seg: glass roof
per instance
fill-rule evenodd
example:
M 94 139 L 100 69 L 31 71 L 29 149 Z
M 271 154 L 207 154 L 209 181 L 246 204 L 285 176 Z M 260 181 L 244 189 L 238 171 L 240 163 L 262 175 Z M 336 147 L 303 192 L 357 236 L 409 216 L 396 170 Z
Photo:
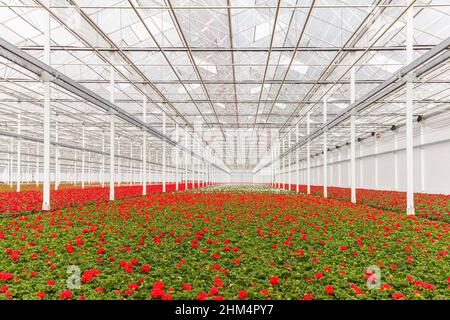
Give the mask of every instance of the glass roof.
M 365 95 L 406 64 L 406 5 L 409 1 L 395 0 L 383 5 L 381 1 L 359 0 L 283 0 L 279 1 L 241 0 L 95 0 L 51 0 L 48 8 L 43 0 L 0 0 L 0 34 L 2 38 L 35 57 L 43 61 L 44 29 L 47 12 L 51 15 L 51 66 L 104 98 L 109 100 L 111 65 L 115 70 L 115 103 L 137 118 L 142 119 L 142 102 L 145 95 L 148 101 L 147 122 L 157 130 L 162 131 L 162 111 L 167 114 L 169 133 L 173 136 L 175 123 L 189 130 L 231 169 L 253 169 L 267 156 L 280 137 L 289 135 L 292 144 L 297 140 L 295 126 L 299 124 L 299 137 L 306 136 L 306 113 L 311 111 L 312 129 L 323 125 L 323 99 L 327 98 L 327 115 L 330 120 L 350 104 L 350 69 L 355 64 L 356 82 L 356 99 Z M 0 57 L 0 118 L 3 132 L 17 132 L 17 111 L 22 109 L 22 134 L 42 136 L 42 117 L 43 85 L 35 75 L 7 60 Z M 92 148 L 101 148 L 103 134 L 110 124 L 103 111 L 81 98 L 53 84 L 52 109 L 60 126 L 61 139 L 69 144 L 78 144 L 77 133 L 84 124 Z M 450 3 L 445 0 L 414 0 L 414 58 L 417 58 L 450 36 Z M 423 115 L 445 112 L 450 101 L 449 66 L 448 61 L 434 69 L 414 85 L 414 114 Z M 400 89 L 373 104 L 357 116 L 357 137 L 365 137 L 374 132 L 388 131 L 391 126 L 404 124 L 404 91 Z M 328 141 L 330 148 L 344 144 L 349 134 L 349 123 L 343 123 L 331 129 Z M 124 122 L 118 124 L 119 135 L 127 141 L 136 141 L 134 147 L 138 153 L 140 129 Z M 150 146 L 158 155 L 162 144 L 155 137 Z M 322 141 L 313 141 L 312 152 L 321 153 Z M 123 154 L 129 152 L 129 146 L 123 143 Z

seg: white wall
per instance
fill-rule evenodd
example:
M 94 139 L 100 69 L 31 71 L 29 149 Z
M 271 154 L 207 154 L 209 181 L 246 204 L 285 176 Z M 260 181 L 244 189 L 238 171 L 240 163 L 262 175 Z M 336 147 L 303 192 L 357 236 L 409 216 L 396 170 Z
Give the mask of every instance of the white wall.
M 230 178 L 230 182 L 233 183 L 252 183 L 253 181 L 253 177 L 251 172 L 247 171 L 231 171 Z
M 384 132 L 379 139 L 372 137 L 356 143 L 356 182 L 358 188 L 406 191 L 405 127 L 401 127 L 395 131 Z M 437 193 L 450 194 L 450 115 L 440 116 L 423 120 L 422 123 L 414 122 L 414 192 Z M 349 152 L 349 145 L 328 152 L 328 186 L 350 187 Z M 311 158 L 311 185 L 323 185 L 323 156 L 319 155 Z M 306 162 L 304 159 L 300 165 L 300 184 L 306 184 Z M 398 187 L 395 186 L 395 160 L 397 156 L 397 165 Z M 421 126 L 423 124 L 423 146 L 420 138 Z M 294 173 L 291 173 L 292 183 L 296 183 Z M 378 147 L 374 146 L 377 139 Z M 293 170 L 296 166 L 290 165 Z M 342 141 L 343 144 L 348 141 Z

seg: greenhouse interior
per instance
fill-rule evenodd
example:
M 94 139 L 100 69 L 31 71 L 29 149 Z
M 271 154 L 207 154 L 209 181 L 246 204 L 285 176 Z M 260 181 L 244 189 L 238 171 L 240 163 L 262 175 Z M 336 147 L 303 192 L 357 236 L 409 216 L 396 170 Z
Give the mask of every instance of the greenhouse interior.
M 0 300 L 450 300 L 450 1 L 443 0 L 0 0 Z

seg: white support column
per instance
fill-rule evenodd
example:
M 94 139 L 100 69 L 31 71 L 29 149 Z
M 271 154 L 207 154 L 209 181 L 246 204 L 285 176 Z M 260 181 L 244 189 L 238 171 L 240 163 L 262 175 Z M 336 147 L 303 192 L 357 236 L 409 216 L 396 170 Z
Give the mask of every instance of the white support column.
M 307 145 L 307 194 L 310 194 L 311 192 L 311 161 L 310 146 L 310 142 L 308 138 Z M 311 135 L 310 134 L 310 112 L 308 112 L 306 116 L 308 118 L 306 119 L 307 125 L 307 136 Z
M 113 110 L 110 110 L 110 144 L 109 142 L 110 154 L 109 169 L 110 173 L 109 182 L 109 200 L 112 201 L 115 199 L 115 114 Z M 115 70 L 112 65 L 110 68 L 110 102 L 114 104 L 115 102 Z
M 50 130 L 51 88 L 49 79 L 45 79 L 48 81 L 44 81 L 44 98 L 43 117 L 44 115 L 43 124 L 44 137 L 43 154 L 43 197 L 42 210 L 46 211 L 50 210 Z M 50 13 L 46 11 L 44 19 L 44 33 L 45 37 L 44 44 L 44 63 L 50 66 Z M 50 0 L 45 0 L 44 4 L 48 9 L 50 6 Z
M 413 86 L 412 75 L 411 73 L 407 75 L 406 90 L 406 180 L 407 206 L 406 210 L 408 215 L 415 215 L 414 200 L 414 181 L 413 144 Z M 413 26 L 414 10 L 412 5 L 407 11 L 406 28 L 407 32 L 406 41 L 406 63 L 408 64 L 413 61 Z
M 285 187 L 285 175 L 284 171 L 285 167 L 285 158 L 281 159 L 280 160 L 280 167 L 281 165 L 280 172 L 280 178 L 281 188 L 284 189 Z M 282 155 L 285 150 L 285 139 L 281 139 L 281 143 L 280 156 Z
M 75 180 L 75 185 L 78 185 L 78 152 L 76 151 L 74 151 L 75 159 L 74 164 Z
M 58 190 L 59 186 L 59 182 L 60 176 L 59 177 L 60 172 L 59 163 L 59 149 L 58 145 L 55 145 L 55 183 L 54 189 L 57 190 Z M 59 141 L 59 129 L 58 118 L 58 114 L 55 114 L 55 140 L 57 144 Z
M 145 128 L 143 130 L 143 134 L 142 155 L 142 195 L 147 195 L 147 132 Z M 147 99 L 145 95 L 143 97 L 143 122 L 147 124 Z
M 81 186 L 83 190 L 85 187 L 85 148 L 85 125 L 83 122 L 82 127 L 82 152 L 81 175 Z
M 120 186 L 122 182 L 122 167 L 121 148 L 121 137 L 122 136 L 118 135 L 117 142 L 117 146 L 118 152 L 117 150 L 118 155 L 118 159 L 117 160 L 118 164 L 117 177 L 117 185 Z
M 398 171 L 399 173 L 398 166 L 398 150 L 397 152 L 398 146 L 398 135 L 397 131 L 395 131 L 394 136 L 394 182 L 395 190 L 398 191 L 399 189 L 399 176 Z
M 270 183 L 271 181 L 271 186 L 274 187 L 274 162 L 273 164 L 274 160 L 274 154 L 273 147 L 272 145 L 270 150 L 271 152 L 271 164 L 270 168 L 271 172 L 271 178 Z
M 21 137 L 17 138 L 17 172 L 16 191 L 19 192 L 21 191 L 22 171 L 21 152 Z M 17 128 L 17 132 L 20 137 L 21 133 L 21 109 L 19 109 L 18 114 Z
M 28 149 L 27 162 L 27 175 L 26 177 L 27 183 L 30 183 L 30 157 L 31 151 L 32 150 Z
M 207 173 L 207 165 L 206 161 L 202 160 L 203 168 L 202 182 L 202 186 L 204 186 L 206 185 Z M 205 159 L 205 149 L 203 146 L 201 149 L 202 158 Z
M 184 153 L 185 159 L 184 163 L 185 169 L 185 176 L 184 174 L 185 179 L 184 184 L 185 182 L 185 188 L 187 191 L 188 187 L 188 153 L 186 150 Z M 188 149 L 188 138 L 187 125 L 185 128 L 185 147 L 187 151 Z
M 291 171 L 291 153 L 289 153 L 288 156 L 288 180 L 288 189 L 291 190 Z M 291 131 L 289 131 L 288 134 L 288 150 L 290 149 L 291 145 Z
M 10 143 L 9 148 L 10 152 L 9 163 L 9 187 L 12 188 L 13 186 L 13 148 L 14 148 L 13 144 L 14 138 L 12 137 L 10 137 Z
M 84 122 L 83 125 L 81 128 L 81 149 L 82 147 L 81 154 L 81 189 L 84 189 L 84 182 L 86 178 L 85 175 L 85 160 L 84 153 L 85 139 L 84 134 L 85 136 L 84 127 Z
M 375 189 L 378 189 L 379 187 L 379 163 L 378 150 L 378 146 L 379 142 L 378 139 L 375 134 L 374 139 L 374 146 L 375 160 L 375 168 L 374 172 L 375 178 Z
M 424 137 L 424 120 L 421 120 L 420 125 L 420 156 L 421 162 L 420 160 L 421 166 L 420 172 L 421 176 L 421 192 L 425 192 L 426 181 L 425 168 L 425 155 L 424 142 L 425 144 Z
M 180 190 L 179 189 L 179 151 L 178 147 L 179 141 L 179 126 L 177 122 L 176 124 L 176 129 L 175 127 L 176 141 L 177 145 L 173 148 L 175 148 L 175 160 L 176 168 L 175 177 L 176 191 Z
M 341 187 L 342 187 L 342 183 L 341 164 L 341 149 L 337 149 L 337 161 L 338 181 L 338 186 Z
M 102 135 L 102 147 L 101 164 L 101 185 L 103 189 L 105 185 L 105 133 L 103 130 Z
M 190 147 L 191 153 L 190 157 L 191 169 L 191 178 L 192 188 L 195 188 L 195 165 L 193 156 L 193 152 L 195 148 L 195 139 L 194 141 L 192 136 L 191 139 Z
M 40 150 L 39 145 L 40 144 L 36 143 L 36 155 L 35 172 L 35 183 L 37 187 L 39 184 L 39 162 Z
M 328 146 L 327 145 L 327 130 L 325 130 L 323 136 L 323 195 L 326 199 L 328 196 L 328 191 L 327 193 L 328 185 L 328 175 L 327 160 L 328 162 L 327 150 Z M 323 123 L 326 124 L 327 122 L 327 97 L 325 97 L 323 103 Z
M 164 140 L 162 143 L 162 149 L 163 147 L 162 154 L 162 192 L 166 192 L 166 143 Z M 166 115 L 164 111 L 163 112 L 163 133 L 165 136 L 166 132 Z
M 351 202 L 356 203 L 356 161 L 355 159 L 356 155 L 355 147 L 356 143 L 355 120 L 355 114 L 351 114 L 350 119 L 350 176 L 351 198 Z M 355 101 L 355 66 L 351 67 L 350 82 L 350 102 L 352 105 Z
M 91 165 L 91 152 L 88 152 L 88 178 L 87 182 L 88 180 L 88 185 L 90 186 L 92 182 L 92 177 L 91 172 L 92 174 Z
M 297 148 L 296 151 L 296 180 L 295 178 L 296 184 L 296 192 L 298 193 L 300 190 L 300 173 L 299 154 L 299 148 Z M 296 127 L 296 138 L 295 140 L 297 144 L 299 140 L 299 125 L 297 122 Z
M 282 161 L 280 158 L 281 153 L 282 149 L 282 144 L 280 139 L 278 137 L 277 159 L 277 166 L 276 170 L 277 174 L 277 188 L 282 188 L 282 181 L 281 177 L 282 169 Z
M 133 155 L 133 144 L 131 139 L 130 138 L 130 142 L 129 146 L 130 146 L 129 152 L 130 160 L 129 159 L 130 166 L 129 186 L 133 185 L 134 180 L 134 176 L 133 159 L 132 161 Z

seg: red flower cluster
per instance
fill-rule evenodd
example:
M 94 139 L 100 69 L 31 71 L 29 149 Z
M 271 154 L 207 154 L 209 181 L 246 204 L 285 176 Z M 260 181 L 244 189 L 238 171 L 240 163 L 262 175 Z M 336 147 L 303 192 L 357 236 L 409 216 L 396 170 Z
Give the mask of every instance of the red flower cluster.
M 0 219 L 0 259 L 0 298 L 71 299 L 267 299 L 435 299 L 445 295 L 450 285 L 448 270 L 448 241 L 449 224 L 424 218 L 411 219 L 400 213 L 313 196 L 290 194 L 210 192 L 205 189 L 201 192 L 165 193 L 153 193 L 145 197 L 132 197 L 114 202 L 99 202 L 93 204 Z M 71 291 L 66 288 L 66 266 L 77 262 L 82 272 L 81 289 Z M 366 282 L 375 279 L 375 271 L 365 272 L 370 265 L 377 265 L 383 274 L 380 290 L 367 290 Z M 422 268 L 428 266 L 426 273 Z

